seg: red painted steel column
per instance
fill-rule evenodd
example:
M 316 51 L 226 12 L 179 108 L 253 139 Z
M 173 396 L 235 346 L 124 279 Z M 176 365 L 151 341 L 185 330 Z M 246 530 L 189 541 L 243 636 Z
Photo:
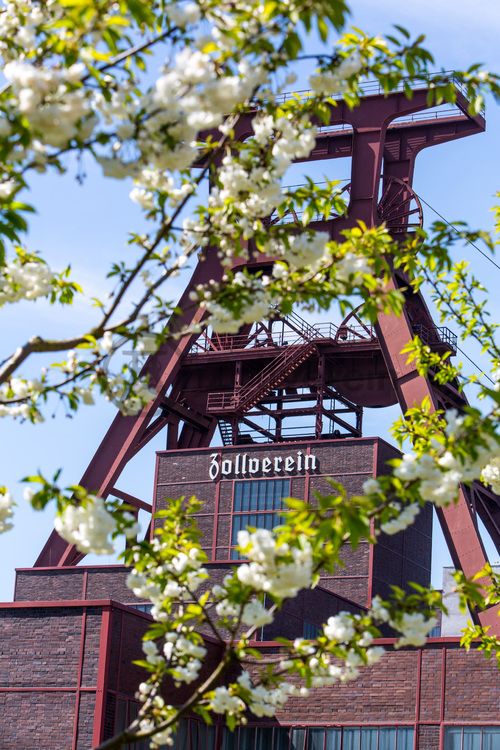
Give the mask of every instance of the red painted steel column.
M 368 552 L 369 556 L 368 563 L 368 575 L 367 594 L 366 607 L 370 609 L 373 595 L 373 585 L 374 563 L 374 545 L 370 543 Z M 373 467 L 372 474 L 373 478 L 377 478 L 378 466 L 378 451 L 379 445 L 378 441 L 375 441 L 373 447 Z M 374 519 L 371 519 L 370 524 L 370 532 L 373 536 L 375 528 Z
M 414 750 L 418 750 L 419 745 L 420 725 L 420 714 L 421 692 L 422 659 L 423 655 L 421 647 L 418 652 L 417 672 L 416 683 L 415 706 L 415 714 L 414 737 Z
M 85 607 L 82 614 L 81 626 L 80 647 L 75 701 L 75 712 L 73 728 L 72 750 L 77 750 L 79 717 L 81 689 L 83 671 L 84 655 L 86 631 L 86 620 L 87 612 Z M 86 587 L 86 571 L 84 577 L 84 592 Z M 85 598 L 85 594 L 82 598 Z
M 111 621 L 112 613 L 110 608 L 103 610 L 101 626 L 97 684 L 96 693 L 96 702 L 94 714 L 93 739 L 92 740 L 93 746 L 97 746 L 103 738 L 107 680 L 109 669 L 109 660 L 111 641 Z
M 421 404 L 427 397 L 433 410 L 437 409 L 436 393 L 429 381 L 417 372 L 414 362 L 408 363 L 406 354 L 402 354 L 401 350 L 414 336 L 405 314 L 399 316 L 384 314 L 378 315 L 377 332 L 392 382 L 402 409 L 405 411 L 414 405 Z M 465 490 L 461 487 L 458 502 L 436 510 L 455 567 L 462 570 L 467 577 L 473 577 L 488 561 L 484 547 L 478 531 L 476 520 L 468 502 Z M 496 614 L 499 608 L 493 608 L 483 613 L 478 613 L 477 618 L 482 625 L 492 627 L 494 632 L 500 632 L 500 621 Z

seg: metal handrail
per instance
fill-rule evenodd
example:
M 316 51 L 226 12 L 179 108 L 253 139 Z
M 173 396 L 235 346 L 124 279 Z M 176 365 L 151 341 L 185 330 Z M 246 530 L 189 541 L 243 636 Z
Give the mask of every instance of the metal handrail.
M 386 91 L 379 80 L 370 80 L 362 81 L 359 87 L 363 96 L 386 95 L 392 93 L 406 91 L 408 87 L 414 90 L 426 88 L 437 80 L 442 77 L 447 77 L 448 83 L 452 83 L 463 96 L 467 99 L 467 89 L 465 84 L 457 78 L 455 71 L 443 71 L 438 73 L 420 74 L 418 79 L 408 77 L 401 79 L 396 87 L 390 91 Z M 315 94 L 311 89 L 304 89 L 292 92 L 284 92 L 274 97 L 274 103 L 283 103 L 297 98 L 302 99 L 314 98 Z M 341 91 L 330 96 L 330 98 L 337 99 L 342 99 L 343 95 Z M 484 115 L 484 106 L 479 114 Z
M 214 346 L 215 342 L 206 338 L 196 341 L 192 346 L 189 353 L 193 355 L 209 352 L 222 352 L 241 351 L 258 348 L 280 348 L 284 346 L 289 346 L 302 342 L 296 333 L 284 331 L 274 332 L 260 338 L 256 337 L 251 339 L 245 335 L 238 335 L 232 336 L 225 341 L 223 346 Z
M 424 344 L 431 345 L 441 344 L 449 347 L 456 353 L 458 339 L 456 334 L 454 334 L 448 327 L 440 327 L 434 326 L 430 328 L 422 324 L 414 324 L 412 327 L 414 332 Z
M 302 334 L 298 335 L 294 332 L 281 331 L 277 333 L 272 333 L 260 339 L 256 338 L 249 340 L 247 336 L 232 336 L 224 343 L 224 347 L 217 348 L 212 346 L 214 342 L 206 338 L 194 343 L 190 350 L 190 355 L 197 355 L 209 352 L 220 352 L 243 351 L 258 348 L 269 348 L 278 349 L 284 347 L 293 347 L 301 344 L 306 340 L 316 340 L 320 339 L 334 341 L 338 344 L 364 343 L 368 340 L 373 340 L 377 338 L 374 326 L 368 325 L 370 334 L 368 338 L 365 326 L 350 326 L 340 327 L 330 322 L 309 324 L 301 319 L 297 314 L 293 313 L 289 317 L 293 316 L 299 320 L 292 320 Z M 307 329 L 300 326 L 305 322 Z
M 391 121 L 388 126 L 389 129 L 413 122 L 418 122 L 430 120 L 446 119 L 463 115 L 462 110 L 457 106 L 442 108 L 432 108 L 399 117 Z M 324 135 L 329 133 L 344 132 L 353 133 L 353 127 L 350 123 L 342 122 L 340 123 L 333 123 L 326 125 L 321 125 L 317 126 L 316 131 L 318 135 Z

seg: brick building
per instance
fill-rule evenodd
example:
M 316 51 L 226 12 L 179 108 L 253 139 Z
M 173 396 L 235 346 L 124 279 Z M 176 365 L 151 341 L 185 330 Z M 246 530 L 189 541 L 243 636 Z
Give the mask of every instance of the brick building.
M 14 602 L 0 605 L 2 644 L 0 654 L 0 749 L 81 750 L 93 747 L 131 719 L 138 707 L 133 694 L 140 679 L 140 669 L 130 663 L 141 654 L 140 639 L 150 619 L 147 603 L 136 601 L 125 585 L 126 569 L 121 566 L 96 567 L 73 566 L 65 568 L 32 568 L 17 571 Z M 363 671 L 355 683 L 313 690 L 307 699 L 293 698 L 272 722 L 252 721 L 233 735 L 219 725 L 207 729 L 193 720 L 182 727 L 176 740 L 179 750 L 372 750 L 495 750 L 500 747 L 500 682 L 497 666 L 475 650 L 468 653 L 459 648 L 458 637 L 431 638 L 426 648 L 394 650 L 392 638 L 381 639 L 388 652 L 380 663 Z M 222 577 L 238 560 L 233 548 L 238 528 L 250 524 L 272 528 L 283 497 L 290 495 L 314 501 L 314 490 L 327 490 L 326 476 L 342 481 L 351 493 L 357 493 L 365 479 L 385 471 L 385 462 L 396 455 L 395 449 L 380 439 L 358 438 L 160 452 L 157 457 L 154 503 L 161 510 L 167 497 L 196 494 L 204 503 L 198 518 L 213 578 Z M 361 611 L 375 593 L 385 593 L 390 582 L 403 586 L 410 580 L 429 582 L 432 520 L 431 512 L 425 509 L 413 527 L 372 547 L 363 543 L 355 552 L 346 549 L 345 564 L 334 577 L 322 577 L 319 586 L 289 602 L 273 624 L 263 628 L 256 643 L 265 653 L 276 652 L 275 635 L 312 637 L 325 618 L 341 610 Z M 208 638 L 209 652 L 216 659 L 218 646 Z M 473 701 L 470 695 L 471 674 L 474 678 Z

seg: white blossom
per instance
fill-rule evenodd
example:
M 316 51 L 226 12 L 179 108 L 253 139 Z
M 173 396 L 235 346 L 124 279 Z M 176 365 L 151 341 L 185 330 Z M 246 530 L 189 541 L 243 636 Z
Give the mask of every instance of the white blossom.
M 1 183 L 0 184 L 0 200 L 6 200 L 10 198 L 16 188 L 17 184 L 15 180 L 10 179 L 6 181 Z
M 324 634 L 329 640 L 341 643 L 349 642 L 354 636 L 355 632 L 352 616 L 346 612 L 342 612 L 337 615 L 329 618 L 324 626 Z
M 226 618 L 236 617 L 239 613 L 240 607 L 235 603 L 227 599 L 224 599 L 216 604 L 216 611 L 219 617 Z
M 489 485 L 495 494 L 500 495 L 500 456 L 496 456 L 488 463 L 484 467 L 481 474 L 481 479 L 485 484 Z
M 265 608 L 263 604 L 256 599 L 255 599 L 245 604 L 242 614 L 241 619 L 243 623 L 250 626 L 259 627 L 271 623 L 273 620 L 273 616 L 271 612 Z
M 391 535 L 396 534 L 404 530 L 411 525 L 412 525 L 416 517 L 420 511 L 420 507 L 417 502 L 404 506 L 404 507 L 398 516 L 382 524 L 380 529 L 386 534 Z
M 362 67 L 362 60 L 358 51 L 354 51 L 350 56 L 344 58 L 334 70 L 330 71 L 320 71 L 310 76 L 309 81 L 309 85 L 314 93 L 323 96 L 330 96 L 341 93 L 346 89 L 346 80 L 360 71 Z
M 430 631 L 436 625 L 437 621 L 435 617 L 427 618 L 420 612 L 404 613 L 397 619 L 389 621 L 392 627 L 402 634 L 394 648 L 400 648 L 403 646 L 423 646 L 426 642 L 427 636 Z
M 80 123 L 89 115 L 93 122 L 93 115 L 89 96 L 85 88 L 72 89 L 67 86 L 76 83 L 83 77 L 85 69 L 82 64 L 75 64 L 67 69 L 36 66 L 24 61 L 17 60 L 8 63 L 4 69 L 4 74 L 18 100 L 18 107 L 28 121 L 43 143 L 59 148 L 64 146 L 77 135 Z
M 390 616 L 389 612 L 378 595 L 373 598 L 371 606 L 371 611 L 374 617 L 377 621 L 385 623 L 389 622 Z
M 238 533 L 238 544 L 242 552 L 251 562 L 238 566 L 237 576 L 240 581 L 258 591 L 265 591 L 279 598 L 294 597 L 300 589 L 310 586 L 312 578 L 312 550 L 308 540 L 302 539 L 299 547 L 290 547 L 285 544 L 278 546 L 271 532 L 265 529 L 258 529 L 253 533 L 243 530 Z
M 282 708 L 288 699 L 291 687 L 289 683 L 283 681 L 279 686 L 271 689 L 267 688 L 263 685 L 247 688 L 250 692 L 249 707 L 250 711 L 257 717 L 270 717 L 274 716 L 279 708 Z M 241 685 L 242 680 L 241 675 L 238 681 Z M 244 685 L 247 684 L 245 680 Z
M 378 662 L 382 658 L 385 653 L 385 649 L 380 646 L 373 646 L 375 647 L 368 648 L 365 653 L 366 653 L 367 663 L 370 666 Z
M 182 5 L 178 4 L 173 4 L 168 6 L 167 9 L 168 16 L 172 22 L 174 24 L 180 28 L 183 28 L 188 25 L 197 23 L 201 17 L 200 7 L 195 2 L 189 2 Z
M 380 483 L 374 478 L 370 478 L 363 483 L 362 489 L 363 493 L 367 495 L 380 493 L 381 489 Z
M 457 436 L 464 422 L 464 418 L 463 415 L 459 415 L 459 412 L 455 409 L 448 409 L 445 414 L 446 423 L 445 432 L 448 437 Z
M 22 300 L 34 300 L 40 297 L 47 296 L 52 292 L 55 276 L 47 264 L 40 262 L 30 261 L 24 263 L 17 258 L 0 268 L 0 307 L 7 303 L 12 303 Z
M 315 232 L 313 233 L 303 233 L 295 235 L 290 238 L 290 248 L 286 253 L 285 258 L 291 267 L 295 268 L 307 266 L 315 266 L 327 259 L 327 244 L 330 238 L 326 232 Z
M 228 688 L 224 687 L 217 687 L 215 691 L 210 703 L 210 707 L 215 713 L 222 714 L 235 714 L 240 713 L 246 708 L 244 703 L 237 695 L 232 695 Z
M 337 74 L 342 78 L 348 78 L 354 75 L 360 71 L 362 67 L 362 59 L 360 53 L 356 50 L 349 56 L 344 58 L 339 65 L 336 70 Z
M 163 660 L 159 653 L 157 644 L 153 641 L 145 640 L 142 644 L 142 648 L 148 662 L 153 665 L 159 665 Z
M 154 194 L 150 191 L 140 187 L 136 187 L 132 189 L 129 195 L 132 201 L 136 203 L 141 206 L 144 210 L 153 210 L 155 206 Z
M 10 493 L 6 488 L 0 488 L 0 533 L 3 533 L 9 530 L 13 527 L 13 522 L 12 524 L 14 501 Z
M 82 553 L 110 554 L 115 550 L 109 536 L 116 531 L 116 523 L 114 518 L 106 509 L 103 498 L 89 495 L 84 505 L 77 506 L 70 504 L 55 518 L 54 525 L 56 531 L 68 542 L 76 546 Z
M 100 348 L 103 353 L 108 354 L 113 350 L 114 343 L 113 342 L 113 335 L 111 331 L 105 331 L 99 343 L 100 344 Z
M 370 266 L 366 258 L 362 256 L 359 256 L 351 252 L 347 252 L 344 257 L 337 261 L 335 268 L 337 279 L 347 282 L 347 281 L 351 281 L 355 282 L 358 278 L 360 274 L 367 274 L 371 272 Z

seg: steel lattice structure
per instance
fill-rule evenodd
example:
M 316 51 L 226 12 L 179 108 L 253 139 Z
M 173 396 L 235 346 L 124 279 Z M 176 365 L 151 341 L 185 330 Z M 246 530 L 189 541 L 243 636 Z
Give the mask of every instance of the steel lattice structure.
M 242 329 L 237 336 L 208 334 L 167 341 L 145 364 L 144 370 L 158 394 L 135 418 L 117 414 L 79 483 L 102 496 L 116 496 L 140 509 L 150 511 L 152 506 L 115 486 L 125 465 L 160 431 L 165 429 L 167 450 L 209 446 L 218 425 L 224 444 L 259 439 L 278 442 L 294 437 L 285 431 L 286 422 L 295 417 L 312 418 L 312 437 L 361 436 L 362 407 L 385 406 L 399 402 L 403 411 L 427 397 L 434 408 L 463 408 L 466 399 L 456 384 L 438 385 L 431 377 L 423 378 L 401 352 L 405 344 L 418 333 L 433 349 L 454 353 L 456 341 L 449 330 L 437 328 L 421 294 L 406 292 L 406 304 L 402 316 L 381 315 L 373 328 L 352 314 L 339 326 L 312 326 L 295 315 Z M 308 161 L 348 157 L 352 159 L 351 181 L 344 190 L 349 202 L 346 216 L 317 217 L 312 226 L 338 240 L 342 231 L 362 221 L 369 227 L 385 222 L 395 238 L 422 224 L 422 208 L 412 186 L 416 156 L 425 148 L 484 131 L 483 115 L 470 116 L 463 92 L 457 87 L 457 107 L 443 111 L 427 108 L 427 88 L 423 83 L 409 100 L 402 90 L 386 95 L 370 88 L 354 111 L 342 103 L 331 109 L 330 124 L 319 129 L 316 145 Z M 479 517 L 500 550 L 500 499 L 478 484 L 471 490 L 462 487 L 458 504 L 437 511 L 455 566 L 471 576 L 485 564 L 486 556 L 478 529 Z M 203 262 L 199 262 L 177 306 L 182 311 L 172 322 L 173 330 L 202 321 L 205 312 L 192 304 L 189 294 L 197 285 L 223 276 L 215 251 L 208 251 Z M 40 554 L 34 567 L 75 565 L 83 556 L 53 531 Z M 251 135 L 252 111 L 238 122 L 237 135 L 242 140 Z M 482 624 L 495 625 L 497 619 L 492 610 L 477 615 Z M 406 278 L 396 271 L 391 282 L 395 288 L 406 287 Z

